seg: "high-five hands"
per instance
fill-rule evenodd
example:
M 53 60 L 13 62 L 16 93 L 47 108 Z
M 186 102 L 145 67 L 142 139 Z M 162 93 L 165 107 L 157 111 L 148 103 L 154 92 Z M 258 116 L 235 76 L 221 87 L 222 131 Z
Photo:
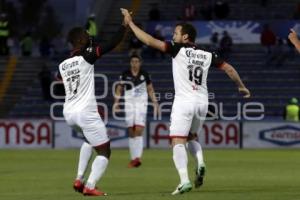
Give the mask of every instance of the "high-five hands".
M 127 25 L 132 21 L 132 19 L 131 14 L 133 13 L 130 13 L 127 9 L 121 8 L 120 7 L 121 12 L 124 17 L 124 24 Z

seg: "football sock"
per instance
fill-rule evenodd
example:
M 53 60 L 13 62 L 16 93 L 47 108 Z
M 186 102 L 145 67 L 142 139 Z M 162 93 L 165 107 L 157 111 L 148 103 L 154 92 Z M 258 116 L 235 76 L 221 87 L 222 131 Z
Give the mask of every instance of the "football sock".
M 102 156 L 96 156 L 91 168 L 91 172 L 89 177 L 87 181 L 86 187 L 91 188 L 89 189 L 94 189 L 96 184 L 99 180 L 103 174 L 105 170 L 107 167 L 108 163 L 108 159 L 106 157 Z
M 143 138 L 142 136 L 139 136 L 135 137 L 136 149 L 135 147 L 136 151 L 136 157 L 141 158 L 143 153 Z
M 194 140 L 190 140 L 192 141 L 188 141 L 187 146 L 190 152 L 196 160 L 197 164 L 198 167 L 204 164 L 203 157 L 202 149 L 200 143 Z
M 136 154 L 136 149 L 135 151 L 136 147 L 136 142 L 134 137 L 129 137 L 129 148 L 131 160 L 134 160 L 135 159 L 137 155 Z
M 184 145 L 182 144 L 176 144 L 173 148 L 173 160 L 180 177 L 180 181 L 182 185 L 183 184 L 189 182 L 190 182 L 188 176 L 188 172 L 187 168 L 188 160 L 187 153 Z
M 85 142 L 84 142 L 81 147 L 80 151 L 78 167 L 77 175 L 76 179 L 83 181 L 85 171 L 86 171 L 88 163 L 91 157 L 92 153 L 92 146 L 89 144 Z

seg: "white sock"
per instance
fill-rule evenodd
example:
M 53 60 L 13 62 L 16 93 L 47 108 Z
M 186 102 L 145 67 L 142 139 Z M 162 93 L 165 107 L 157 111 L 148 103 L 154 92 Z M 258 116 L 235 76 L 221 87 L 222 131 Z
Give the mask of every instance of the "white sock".
M 129 148 L 131 160 L 134 160 L 136 157 L 137 156 L 136 153 L 135 148 L 136 150 L 136 143 L 135 138 L 129 137 Z
M 135 138 L 135 142 L 136 146 L 135 151 L 136 149 L 136 157 L 141 158 L 143 153 L 143 138 L 142 136 L 138 136 L 136 137 Z
M 202 149 L 200 143 L 194 140 L 192 140 L 187 143 L 187 146 L 190 152 L 196 160 L 197 164 L 197 167 L 202 166 L 204 164 L 203 157 Z
M 90 175 L 87 181 L 86 187 L 91 188 L 89 189 L 94 189 L 96 184 L 102 176 L 107 167 L 108 163 L 108 159 L 106 157 L 102 156 L 96 156 L 94 161 L 93 162 Z
M 80 151 L 78 167 L 77 175 L 76 179 L 83 181 L 85 171 L 86 171 L 88 164 L 92 154 L 92 146 L 89 144 L 85 142 L 84 142 L 81 147 Z
M 182 144 L 176 144 L 173 148 L 173 158 L 175 165 L 180 177 L 180 181 L 182 185 L 183 184 L 189 182 L 190 182 L 188 175 L 187 165 L 188 163 L 188 159 L 186 150 L 184 145 Z

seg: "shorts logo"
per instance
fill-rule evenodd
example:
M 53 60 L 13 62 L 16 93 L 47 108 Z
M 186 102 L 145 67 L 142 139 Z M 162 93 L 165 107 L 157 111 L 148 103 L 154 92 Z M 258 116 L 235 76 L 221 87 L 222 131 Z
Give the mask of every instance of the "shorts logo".
M 266 141 L 282 146 L 287 146 L 296 144 L 300 143 L 300 128 L 290 125 L 285 125 L 287 126 L 283 126 L 270 129 L 263 130 L 259 132 L 259 137 L 261 140 Z

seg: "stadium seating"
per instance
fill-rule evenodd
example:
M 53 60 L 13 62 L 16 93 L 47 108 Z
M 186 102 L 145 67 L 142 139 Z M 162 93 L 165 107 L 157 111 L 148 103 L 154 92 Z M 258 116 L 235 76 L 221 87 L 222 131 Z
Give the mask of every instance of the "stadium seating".
M 37 74 L 41 69 L 44 63 L 45 62 L 41 59 L 37 58 L 30 58 L 32 59 L 24 58 L 19 58 L 17 62 L 17 64 L 14 75 L 11 81 L 10 82 L 10 86 L 7 91 L 1 103 L 0 116 L 6 116 L 7 112 L 8 112 L 13 108 L 16 103 L 22 102 L 22 96 L 26 96 L 28 95 L 27 91 L 28 89 L 37 78 Z M 3 57 L 0 61 L 1 65 L 0 69 L 0 73 L 1 81 L 4 76 L 7 59 Z M 35 107 L 32 107 L 32 103 L 30 108 L 35 109 Z M 41 98 L 40 95 L 39 98 Z
M 277 67 L 273 64 L 265 64 L 266 60 L 266 56 L 262 48 L 258 45 L 242 45 L 238 46 L 234 46 L 233 52 L 230 56 L 228 61 L 238 70 L 241 76 L 251 91 L 253 96 L 252 101 L 262 102 L 265 106 L 267 116 L 274 116 L 281 117 L 284 106 L 290 97 L 300 97 L 300 70 L 299 65 L 300 57 L 296 54 L 294 59 L 288 58 L 284 65 Z M 39 69 L 35 61 L 28 59 L 28 65 L 19 64 L 18 68 L 24 71 L 17 70 L 15 80 L 6 97 L 4 106 L 0 110 L 3 114 L 9 111 L 9 116 L 14 117 L 49 117 L 49 111 L 51 102 L 45 102 L 42 98 L 42 93 L 37 75 Z M 267 8 L 262 7 L 259 0 L 252 1 L 234 0 L 228 0 L 231 8 L 231 13 L 228 19 L 239 19 L 243 20 L 258 19 L 286 19 L 290 18 L 299 0 L 270 0 Z M 236 111 L 236 104 L 238 101 L 245 102 L 237 93 L 234 85 L 225 74 L 217 70 L 212 69 L 208 77 L 208 85 L 210 93 L 215 93 L 215 97 L 214 102 L 224 102 L 225 108 L 225 113 L 233 115 Z M 164 94 L 173 92 L 173 83 L 171 71 L 171 61 L 167 57 L 165 60 L 145 58 L 143 67 L 151 73 L 156 92 L 161 93 L 161 102 L 166 101 Z M 104 56 L 97 64 L 95 72 L 106 74 L 109 80 L 109 90 L 108 97 L 102 100 L 111 107 L 113 100 L 111 92 L 111 87 L 114 81 L 118 80 L 119 73 L 127 68 L 128 59 L 125 45 L 122 52 L 115 53 Z M 135 18 L 137 22 L 146 22 L 148 18 L 149 5 L 153 3 L 158 3 L 162 14 L 162 20 L 174 20 L 181 15 L 183 6 L 186 1 L 165 0 L 161 1 L 155 0 L 142 0 L 138 10 L 135 14 Z M 116 31 L 121 20 L 119 7 L 128 7 L 131 1 L 127 0 L 116 1 L 112 6 L 106 21 L 100 30 L 102 35 L 106 38 Z M 96 93 L 100 94 L 103 90 L 101 80 L 96 79 Z M 61 58 L 49 63 L 53 68 L 54 73 Z M 194 0 L 193 2 L 198 9 L 201 5 L 201 1 Z M 22 96 L 21 100 L 17 101 L 19 96 Z M 22 79 L 28 81 L 22 83 Z M 290 16 L 285 14 L 290 12 Z M 1 67 L 0 72 L 4 72 Z
M 266 116 L 274 116 L 281 117 L 284 106 L 288 101 L 288 99 L 295 96 L 300 98 L 300 69 L 298 65 L 300 57 L 293 60 L 287 60 L 283 66 L 276 68 L 273 65 L 265 66 L 264 61 L 264 53 L 259 46 L 254 47 L 251 45 L 244 45 L 240 46 L 236 46 L 229 61 L 239 72 L 246 84 L 252 92 L 252 101 L 264 103 Z M 237 92 L 234 83 L 221 71 L 216 69 L 212 69 L 208 76 L 208 85 L 210 93 L 214 93 L 216 98 L 211 101 L 218 103 L 223 102 L 226 115 L 234 115 L 237 111 L 237 102 L 245 103 L 250 101 L 244 101 Z M 39 82 L 36 77 L 28 91 L 10 112 L 10 117 L 49 117 L 50 102 L 43 101 Z M 172 100 L 164 98 L 166 93 L 173 93 L 173 83 L 171 69 L 171 60 L 167 58 L 163 60 L 159 59 L 146 59 L 144 61 L 143 68 L 150 72 L 156 92 L 160 94 L 160 102 L 172 102 Z M 128 68 L 128 61 L 127 54 L 121 53 L 113 53 L 105 56 L 97 62 L 94 72 L 107 75 L 109 82 L 108 97 L 99 102 L 104 102 L 111 108 L 113 101 L 112 92 L 111 88 L 114 82 L 118 80 L 120 72 Z M 102 94 L 104 90 L 102 79 L 96 78 L 96 94 Z M 56 66 L 53 63 L 53 70 Z M 169 113 L 165 113 L 166 117 Z M 108 113 L 111 114 L 111 109 Z M 150 111 L 149 116 L 152 116 Z

